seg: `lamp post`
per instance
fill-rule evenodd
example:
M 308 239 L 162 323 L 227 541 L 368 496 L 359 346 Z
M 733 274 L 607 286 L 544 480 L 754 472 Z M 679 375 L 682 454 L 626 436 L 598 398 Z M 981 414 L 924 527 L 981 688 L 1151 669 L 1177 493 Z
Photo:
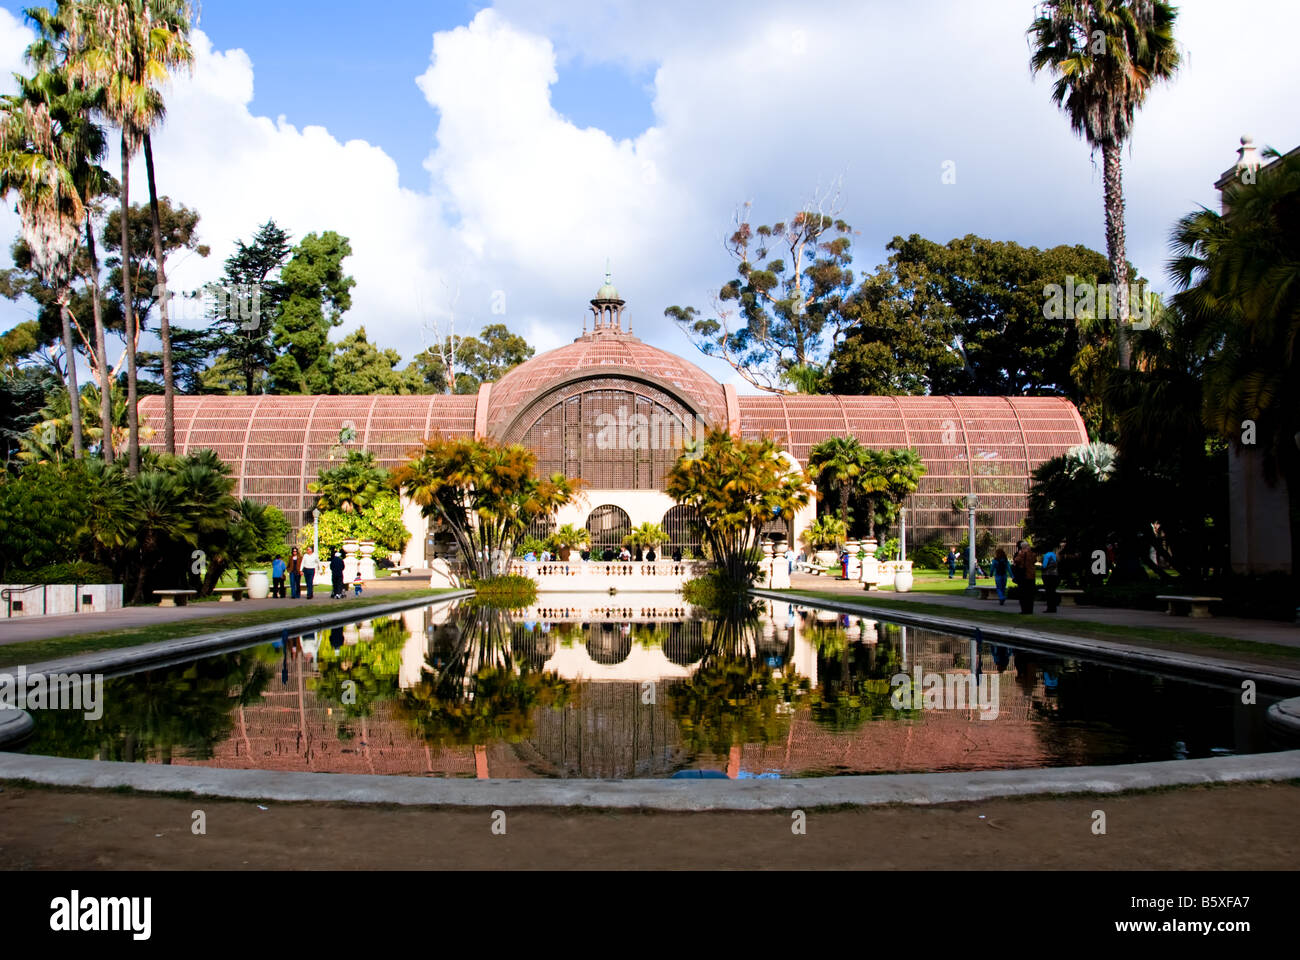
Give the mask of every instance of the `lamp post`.
M 979 505 L 979 498 L 973 493 L 967 497 L 968 520 L 969 524 L 968 555 L 968 586 L 966 591 L 967 595 L 976 595 L 978 592 L 976 580 L 976 511 Z
M 900 523 L 899 552 L 898 560 L 902 561 L 906 561 L 906 519 L 907 507 L 902 507 L 899 512 Z
M 313 518 L 313 552 L 319 558 L 319 526 L 320 512 L 319 508 L 313 508 L 312 514 Z

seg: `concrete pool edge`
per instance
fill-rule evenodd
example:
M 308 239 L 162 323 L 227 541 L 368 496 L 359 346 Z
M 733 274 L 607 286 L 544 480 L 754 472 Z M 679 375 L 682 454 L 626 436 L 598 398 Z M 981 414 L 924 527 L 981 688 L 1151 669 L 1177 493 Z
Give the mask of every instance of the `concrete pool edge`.
M 832 806 L 929 805 L 1037 795 L 1102 794 L 1171 787 L 1300 779 L 1300 749 L 1273 753 L 1102 766 L 947 773 L 897 774 L 780 780 L 467 780 L 356 774 L 329 774 L 244 770 L 73 759 L 0 753 L 0 778 L 66 788 L 129 789 L 150 793 L 179 793 L 222 799 L 382 804 L 410 806 L 496 808 L 513 807 L 619 808 L 670 811 L 760 811 Z
M 131 647 L 116 648 L 21 665 L 29 674 L 40 673 L 45 674 L 72 673 L 109 675 L 191 659 L 198 655 L 215 652 L 244 643 L 251 643 L 285 630 L 293 634 L 321 628 L 360 621 L 425 605 L 433 606 L 473 596 L 474 590 L 460 589 L 437 594 L 414 597 L 287 620 L 275 621 Z M 10 671 L 18 669 L 16 665 L 4 669 Z
M 1044 650 L 1152 672 L 1169 671 L 1175 676 L 1240 680 L 1248 679 L 1274 690 L 1300 691 L 1300 670 L 1293 671 L 1280 667 L 1265 667 L 1200 654 L 1135 646 L 1119 640 L 1103 641 L 1029 628 L 1008 626 L 961 618 L 921 613 L 849 601 L 839 601 L 765 589 L 754 589 L 749 592 L 756 598 L 785 602 L 797 606 L 823 609 L 966 636 L 978 627 L 986 637 L 1027 644 Z

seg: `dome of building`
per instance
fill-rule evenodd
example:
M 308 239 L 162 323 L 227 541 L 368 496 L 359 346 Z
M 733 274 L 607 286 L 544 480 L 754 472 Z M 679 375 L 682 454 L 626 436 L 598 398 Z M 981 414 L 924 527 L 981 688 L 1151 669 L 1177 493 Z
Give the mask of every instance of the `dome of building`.
M 560 399 L 565 388 L 589 390 L 600 385 L 599 381 L 639 382 L 678 401 L 687 413 L 713 426 L 727 426 L 726 401 L 723 386 L 701 368 L 683 358 L 646 343 L 629 333 L 601 331 L 583 335 L 572 343 L 536 356 L 515 368 L 491 387 L 488 405 L 488 433 L 502 438 L 515 440 L 516 424 L 526 428 L 529 423 L 528 412 L 539 401 Z

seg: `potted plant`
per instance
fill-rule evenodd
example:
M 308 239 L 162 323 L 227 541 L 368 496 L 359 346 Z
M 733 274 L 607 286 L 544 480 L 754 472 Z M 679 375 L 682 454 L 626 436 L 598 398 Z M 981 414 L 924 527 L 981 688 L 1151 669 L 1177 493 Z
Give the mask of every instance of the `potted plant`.
M 550 538 L 561 561 L 568 562 L 573 550 L 585 547 L 590 544 L 590 533 L 583 527 L 577 527 L 572 524 L 564 524 Z
M 631 549 L 647 550 L 656 548 L 666 540 L 667 536 L 659 524 L 651 522 L 646 522 L 639 525 L 625 538 L 624 543 Z
M 817 518 L 813 524 L 804 531 L 803 539 L 814 552 L 814 562 L 826 566 L 833 564 L 838 560 L 838 549 L 845 539 L 847 527 L 841 519 L 829 515 L 825 515 Z

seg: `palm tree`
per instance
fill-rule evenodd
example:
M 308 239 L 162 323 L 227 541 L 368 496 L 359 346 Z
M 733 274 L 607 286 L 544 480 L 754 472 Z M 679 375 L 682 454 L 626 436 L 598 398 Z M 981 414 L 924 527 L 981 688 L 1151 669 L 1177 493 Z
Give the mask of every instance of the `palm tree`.
M 725 431 L 712 431 L 699 446 L 680 458 L 666 476 L 666 493 L 679 503 L 694 509 L 699 517 L 707 545 L 724 578 L 735 588 L 747 584 L 756 573 L 754 559 L 759 553 L 764 525 L 778 517 L 791 520 L 796 512 L 810 502 L 813 492 L 806 472 L 793 466 L 771 438 L 748 440 L 734 438 Z
M 586 547 L 590 542 L 590 532 L 584 527 L 576 526 L 572 524 L 563 524 L 551 537 L 562 560 L 568 560 L 572 550 Z
M 31 78 L 17 76 L 19 93 L 5 96 L 0 107 L 0 194 L 16 194 L 23 235 L 31 251 L 33 265 L 44 282 L 54 290 L 60 308 L 74 457 L 83 457 L 82 428 L 76 372 L 77 356 L 73 345 L 69 307 L 72 279 L 85 209 L 72 172 L 76 147 L 70 128 L 64 121 L 69 92 L 63 77 L 37 62 L 37 73 Z
M 534 522 L 550 518 L 576 495 L 581 483 L 556 472 L 549 477 L 536 476 L 536 455 L 520 445 L 503 445 L 491 440 L 428 438 L 412 459 L 394 472 L 390 481 L 421 507 L 424 517 L 441 521 L 455 538 L 463 558 L 479 579 L 490 579 L 499 569 L 498 558 L 512 559 L 516 545 Z
M 382 490 L 388 479 L 388 472 L 379 466 L 375 454 L 365 451 L 348 451 L 344 464 L 337 467 L 320 470 L 317 481 L 308 485 L 309 491 L 318 495 L 318 507 L 323 510 L 339 510 L 345 513 L 359 512 L 370 506 Z
M 905 499 L 917 490 L 921 479 L 927 470 L 918 453 L 912 448 L 893 448 L 883 452 L 879 460 L 883 482 L 883 493 L 889 508 L 887 519 L 891 520 Z M 871 535 L 874 539 L 874 516 L 873 514 Z
M 38 37 L 27 50 L 28 60 L 54 75 L 64 90 L 59 102 L 62 108 L 60 119 L 71 147 L 69 159 L 70 172 L 85 210 L 85 229 L 88 263 L 84 273 L 91 290 L 95 342 L 91 351 L 92 367 L 99 381 L 100 453 L 105 460 L 112 462 L 112 376 L 107 359 L 106 339 L 100 297 L 98 260 L 96 256 L 92 208 L 98 198 L 117 190 L 116 182 L 99 163 L 108 151 L 103 130 L 91 120 L 91 114 L 102 106 L 103 88 L 87 89 L 72 77 L 68 68 L 72 55 L 68 25 L 70 7 L 62 6 L 56 11 L 38 7 L 27 10 L 27 18 L 37 27 Z
M 652 522 L 644 522 L 633 529 L 629 535 L 624 539 L 624 543 L 630 547 L 643 549 L 656 547 L 663 543 L 667 540 L 667 536 L 660 524 Z
M 1267 152 L 1273 160 L 1249 183 L 1235 181 L 1224 190 L 1224 215 L 1203 209 L 1183 217 L 1174 229 L 1169 273 L 1180 289 L 1173 301 L 1198 342 L 1199 352 L 1205 357 L 1202 416 L 1206 427 L 1240 447 L 1245 423 L 1253 421 L 1267 470 L 1278 470 L 1287 479 L 1294 502 L 1300 488 L 1300 378 L 1295 368 L 1300 342 L 1300 154 Z
M 1181 61 L 1172 32 L 1178 9 L 1163 0 L 1044 0 L 1027 32 L 1031 40 L 1031 72 L 1047 69 L 1056 76 L 1051 99 L 1067 113 L 1073 130 L 1102 152 L 1107 246 L 1113 281 L 1119 289 L 1117 340 L 1120 369 L 1129 370 L 1131 353 L 1128 341 L 1128 283 L 1121 157 L 1122 146 L 1130 135 L 1136 112 L 1155 83 L 1172 78 Z
M 855 436 L 829 438 L 812 447 L 809 456 L 809 472 L 815 478 L 839 490 L 840 518 L 846 529 L 848 524 L 848 511 L 850 494 L 857 485 L 868 465 L 870 452 Z
M 166 109 L 158 85 L 172 69 L 192 63 L 193 54 L 187 39 L 192 15 L 187 0 L 88 0 L 75 5 L 71 25 L 76 55 L 71 65 L 76 75 L 89 86 L 101 86 L 106 93 L 101 110 L 120 131 L 121 161 L 121 240 L 123 303 L 127 342 L 129 445 L 129 468 L 133 474 L 139 471 L 139 439 L 135 353 L 139 336 L 133 304 L 129 227 L 130 201 L 129 164 L 134 154 L 145 144 L 158 275 L 165 400 L 165 441 L 168 452 L 174 452 L 174 387 L 165 276 L 152 159 L 150 132 L 163 118 Z

